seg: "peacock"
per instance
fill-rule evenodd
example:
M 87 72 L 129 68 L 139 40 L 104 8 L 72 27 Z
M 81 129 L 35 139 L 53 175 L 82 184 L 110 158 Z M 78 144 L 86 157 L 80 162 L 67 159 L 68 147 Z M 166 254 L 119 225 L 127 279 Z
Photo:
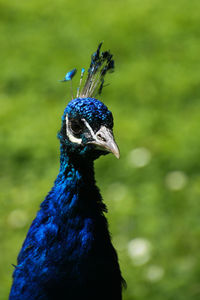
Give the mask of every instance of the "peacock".
M 45 300 L 49 299 L 84 300 L 118 300 L 122 299 L 122 290 L 124 281 L 122 277 L 116 251 L 112 244 L 107 221 L 105 214 L 107 210 L 95 181 L 94 166 L 94 161 L 102 155 L 112 153 L 119 159 L 120 153 L 113 135 L 113 117 L 111 111 L 100 101 L 95 96 L 101 93 L 104 83 L 104 78 L 107 72 L 114 70 L 114 64 L 113 55 L 108 51 L 101 52 L 101 42 L 96 51 L 91 57 L 91 61 L 84 84 L 81 83 L 86 69 L 81 70 L 80 84 L 75 95 L 65 108 L 62 120 L 61 129 L 58 134 L 60 142 L 60 170 L 53 187 L 42 203 L 36 217 L 33 221 L 19 254 L 13 274 L 13 280 L 9 300 Z M 71 81 L 76 72 L 76 68 L 67 73 L 63 81 Z

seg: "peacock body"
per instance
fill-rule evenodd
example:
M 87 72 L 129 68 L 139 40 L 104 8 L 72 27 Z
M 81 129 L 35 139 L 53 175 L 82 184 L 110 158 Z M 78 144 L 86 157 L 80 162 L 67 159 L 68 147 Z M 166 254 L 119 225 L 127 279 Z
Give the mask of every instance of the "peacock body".
M 92 97 L 79 97 L 74 99 L 67 105 L 62 118 L 62 125 L 58 137 L 60 141 L 60 170 L 53 187 L 41 205 L 36 217 L 33 221 L 18 257 L 17 265 L 13 274 L 13 283 L 10 294 L 10 300 L 20 300 L 75 299 L 105 299 L 121 299 L 122 278 L 116 252 L 111 242 L 107 221 L 104 215 L 106 208 L 95 182 L 94 171 L 94 160 L 100 156 L 111 152 L 119 158 L 119 151 L 113 137 L 113 119 L 112 114 L 102 102 Z

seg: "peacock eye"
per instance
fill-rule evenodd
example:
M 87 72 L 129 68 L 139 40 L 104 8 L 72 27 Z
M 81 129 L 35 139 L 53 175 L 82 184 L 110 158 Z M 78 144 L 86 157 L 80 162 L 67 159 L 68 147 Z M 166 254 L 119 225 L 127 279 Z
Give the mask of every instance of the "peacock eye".
M 77 135 L 81 133 L 83 129 L 84 125 L 82 121 L 80 120 L 71 120 L 70 122 L 70 126 L 73 133 Z

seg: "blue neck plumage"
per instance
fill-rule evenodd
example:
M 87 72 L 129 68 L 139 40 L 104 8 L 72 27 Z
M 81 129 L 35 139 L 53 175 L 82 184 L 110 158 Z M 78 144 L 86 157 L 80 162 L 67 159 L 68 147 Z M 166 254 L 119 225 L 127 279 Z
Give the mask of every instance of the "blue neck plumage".
M 86 214 L 91 216 L 101 213 L 106 210 L 105 206 L 102 201 L 100 193 L 95 183 L 93 161 L 87 161 L 71 157 L 70 154 L 70 158 L 65 148 L 61 144 L 60 171 L 55 182 L 54 186 L 50 192 L 46 199 L 41 206 L 43 209 L 47 209 L 52 214 L 53 210 L 55 214 L 60 214 L 64 216 L 75 215 L 80 215 Z
M 60 151 L 60 171 L 58 176 L 71 177 L 71 181 L 73 178 L 77 180 L 84 181 L 86 185 L 93 184 L 95 184 L 94 173 L 94 164 L 93 160 L 85 159 L 81 159 L 81 157 L 73 156 L 70 152 L 70 156 L 68 153 L 65 147 L 64 147 L 61 142 Z

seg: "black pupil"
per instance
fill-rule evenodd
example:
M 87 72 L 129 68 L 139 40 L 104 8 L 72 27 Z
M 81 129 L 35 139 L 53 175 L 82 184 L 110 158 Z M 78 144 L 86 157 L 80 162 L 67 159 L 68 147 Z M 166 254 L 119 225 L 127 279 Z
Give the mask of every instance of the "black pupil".
M 79 134 L 81 132 L 83 125 L 81 121 L 76 120 L 72 120 L 71 123 L 71 127 L 72 131 L 76 134 Z

